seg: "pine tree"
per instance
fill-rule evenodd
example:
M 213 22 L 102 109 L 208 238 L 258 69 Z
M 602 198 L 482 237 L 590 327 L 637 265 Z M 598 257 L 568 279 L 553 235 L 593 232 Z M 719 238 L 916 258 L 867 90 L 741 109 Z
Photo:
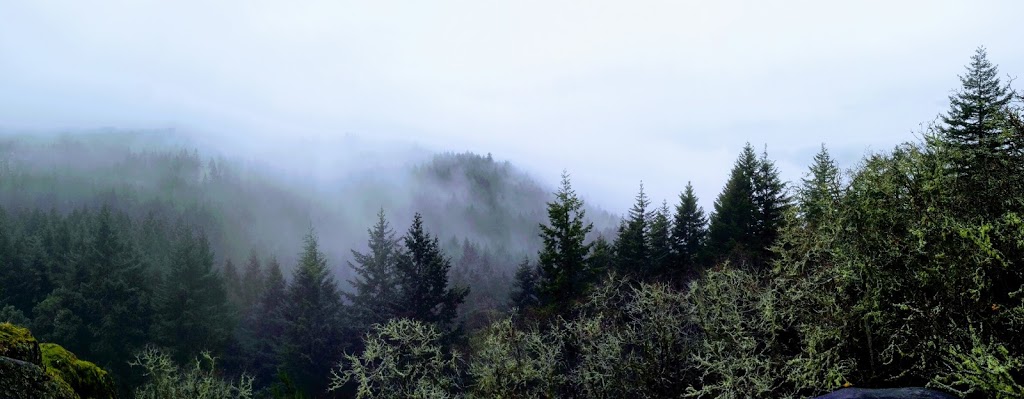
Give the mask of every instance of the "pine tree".
M 662 206 L 655 211 L 650 226 L 650 243 L 651 265 L 652 270 L 651 277 L 657 278 L 666 275 L 670 269 L 671 260 L 671 231 L 673 228 L 668 207 L 667 202 L 663 202 Z
M 231 259 L 227 259 L 223 267 L 222 277 L 224 282 L 228 301 L 236 311 L 241 312 L 243 307 L 242 300 L 243 295 L 243 290 L 241 278 L 237 268 Z
M 374 324 L 386 322 L 397 313 L 396 307 L 398 299 L 396 272 L 397 263 L 401 254 L 398 242 L 386 219 L 383 209 L 378 212 L 378 221 L 369 231 L 368 252 L 364 254 L 353 250 L 352 252 L 355 263 L 348 263 L 356 275 L 350 282 L 354 292 L 343 294 L 350 300 L 356 330 L 364 331 Z
M 146 343 L 151 312 L 149 292 L 145 290 L 144 267 L 130 242 L 121 236 L 115 223 L 114 216 L 108 207 L 103 206 L 97 216 L 96 226 L 84 261 L 89 265 L 87 283 L 83 285 L 81 293 L 85 299 L 82 317 L 91 335 L 90 345 L 86 353 L 98 362 L 119 372 L 127 371 L 122 362 Z
M 440 250 L 438 239 L 425 231 L 421 214 L 416 213 L 410 228 L 403 238 L 405 250 L 398 263 L 397 271 L 400 287 L 400 316 L 436 325 L 443 330 L 449 330 L 453 328 L 459 305 L 463 303 L 469 291 L 468 287 L 450 287 L 448 278 L 452 263 Z
M 614 246 L 603 235 L 599 235 L 591 244 L 591 251 L 587 260 L 586 281 L 593 282 L 614 271 L 616 262 Z
M 227 294 L 222 279 L 213 266 L 213 254 L 205 235 L 195 233 L 189 228 L 181 228 L 174 245 L 171 268 L 157 294 L 154 306 L 156 317 L 153 327 L 154 341 L 169 349 L 176 360 L 180 362 L 188 361 L 204 350 L 219 352 L 229 335 Z
M 699 264 L 701 256 L 704 252 L 708 233 L 707 221 L 703 208 L 698 205 L 698 200 L 691 183 L 688 182 L 685 189 L 680 195 L 680 203 L 676 206 L 673 227 L 671 236 L 672 262 L 675 273 L 683 276 L 692 277 L 695 267 Z
M 758 160 L 752 182 L 753 188 L 753 200 L 755 207 L 756 220 L 751 249 L 755 255 L 753 262 L 755 266 L 766 267 L 774 256 L 771 250 L 779 235 L 785 221 L 785 213 L 790 206 L 790 201 L 785 184 L 781 180 L 779 173 L 773 161 L 769 159 L 766 150 Z
M 977 212 L 988 215 L 997 214 L 1006 201 L 1015 194 L 1016 183 L 1000 177 L 1010 174 L 1016 169 L 1021 158 L 1013 156 L 1014 141 L 1012 123 L 1013 113 L 1010 107 L 1014 100 L 1015 93 L 1008 83 L 1004 85 L 998 77 L 998 68 L 987 59 L 987 53 L 984 47 L 979 47 L 967 68 L 967 73 L 960 76 L 962 88 L 949 97 L 951 109 L 940 118 L 942 122 L 937 128 L 937 143 L 950 161 L 954 177 L 952 191 L 961 211 L 973 214 Z
M 252 251 L 247 262 L 242 277 L 241 284 L 242 290 L 240 296 L 243 310 L 246 314 L 251 313 L 258 304 L 266 287 L 266 283 L 260 259 L 255 251 Z
M 627 217 L 620 226 L 618 239 L 616 243 L 616 258 L 617 266 L 622 273 L 643 279 L 649 277 L 652 273 L 650 229 L 651 217 L 648 208 L 650 204 L 642 183 L 634 205 L 631 209 Z
M 826 221 L 833 218 L 841 195 L 841 183 L 839 170 L 823 143 L 820 151 L 816 154 L 807 176 L 802 179 L 802 185 L 797 191 L 798 204 L 803 221 L 810 227 L 814 228 Z
M 585 216 L 584 203 L 573 191 L 568 173 L 563 171 L 561 186 L 555 194 L 555 199 L 547 204 L 549 224 L 540 226 L 540 236 L 543 241 L 543 247 L 539 253 L 539 293 L 542 303 L 556 311 L 560 312 L 567 308 L 572 301 L 582 296 L 585 291 L 588 278 L 588 257 L 591 246 L 586 241 L 586 235 L 592 230 L 593 225 L 584 221 Z
M 286 283 L 279 264 L 274 257 L 267 262 L 265 283 L 251 322 L 255 327 L 255 340 L 254 349 L 251 353 L 252 358 L 248 364 L 255 366 L 250 370 L 258 383 L 269 384 L 278 373 L 278 366 L 282 363 L 278 353 L 284 353 L 283 343 L 285 327 L 284 307 L 286 295 Z
M 517 268 L 515 273 L 513 287 L 510 297 L 510 306 L 523 311 L 539 305 L 539 299 L 537 290 L 538 286 L 538 277 L 536 268 L 530 264 L 529 260 L 524 258 Z
M 318 394 L 325 391 L 330 371 L 341 357 L 343 348 L 342 311 L 342 302 L 335 280 L 330 274 L 325 256 L 320 250 L 317 236 L 311 229 L 304 239 L 304 248 L 291 282 L 286 289 L 283 307 L 284 327 L 281 349 L 284 367 L 297 386 L 305 392 Z
M 714 203 L 715 212 L 711 216 L 708 238 L 710 251 L 715 255 L 715 261 L 729 259 L 742 263 L 750 261 L 748 253 L 754 244 L 753 236 L 757 222 L 757 207 L 753 199 L 754 191 L 753 180 L 758 168 L 758 162 L 752 146 L 747 143 L 737 160 L 730 174 L 730 178 L 725 187 Z

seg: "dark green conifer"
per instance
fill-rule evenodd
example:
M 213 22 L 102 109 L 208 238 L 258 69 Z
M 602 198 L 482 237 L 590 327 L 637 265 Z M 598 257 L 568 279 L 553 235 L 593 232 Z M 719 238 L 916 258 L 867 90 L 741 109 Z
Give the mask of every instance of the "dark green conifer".
M 585 291 L 588 278 L 588 257 L 591 246 L 586 241 L 586 236 L 593 228 L 592 223 L 585 222 L 585 213 L 584 204 L 572 188 L 568 172 L 563 172 L 561 186 L 555 194 L 555 199 L 547 204 L 548 225 L 540 225 L 540 236 L 543 241 L 543 247 L 539 253 L 539 295 L 543 304 L 559 312 L 567 308 L 572 301 L 580 297 Z

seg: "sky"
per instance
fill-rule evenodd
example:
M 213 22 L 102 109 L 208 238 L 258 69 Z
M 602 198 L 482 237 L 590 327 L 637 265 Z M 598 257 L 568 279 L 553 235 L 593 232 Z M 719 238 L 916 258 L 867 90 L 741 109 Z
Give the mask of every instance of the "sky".
M 341 137 L 418 146 L 433 151 L 472 151 L 512 162 L 546 183 L 555 185 L 563 168 L 572 174 L 577 191 L 610 211 L 622 213 L 630 206 L 641 181 L 653 200 L 674 202 L 688 180 L 693 182 L 703 205 L 709 209 L 745 141 L 768 151 L 787 180 L 798 180 L 823 142 L 846 169 L 869 151 L 883 151 L 910 139 L 947 108 L 947 99 L 975 48 L 983 44 L 1003 74 L 1024 74 L 1023 1 L 529 1 L 314 1 L 224 0 L 47 1 L 0 0 L 0 130 L 37 131 L 107 127 L 127 129 L 177 129 L 255 158 L 293 142 L 338 143 Z

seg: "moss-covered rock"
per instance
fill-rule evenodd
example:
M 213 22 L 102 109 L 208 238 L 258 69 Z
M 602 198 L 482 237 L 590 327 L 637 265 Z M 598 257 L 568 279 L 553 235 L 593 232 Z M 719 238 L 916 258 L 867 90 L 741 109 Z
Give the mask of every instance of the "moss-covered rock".
M 64 381 L 83 399 L 116 399 L 116 389 L 112 379 L 106 371 L 90 362 L 78 359 L 75 355 L 59 345 L 51 343 L 44 343 L 40 345 L 43 363 L 49 373 Z
M 38 365 L 22 360 L 0 356 L 0 397 L 11 399 L 79 399 L 78 395 L 74 393 L 70 386 L 59 378 L 55 378 Z
M 38 366 L 42 366 L 41 354 L 39 344 L 31 334 L 28 329 L 16 326 L 10 323 L 0 323 L 0 357 L 6 357 L 30 363 Z

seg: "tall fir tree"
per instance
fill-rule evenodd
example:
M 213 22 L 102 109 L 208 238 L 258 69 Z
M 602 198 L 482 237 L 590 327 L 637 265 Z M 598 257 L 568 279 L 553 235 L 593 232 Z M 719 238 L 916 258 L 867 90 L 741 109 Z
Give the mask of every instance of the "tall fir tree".
M 839 169 L 827 150 L 826 146 L 822 144 L 820 151 L 815 155 L 808 173 L 801 181 L 801 185 L 797 190 L 797 202 L 800 214 L 804 223 L 810 228 L 814 228 L 835 217 L 841 194 L 841 178 Z
M 587 262 L 587 271 L 588 281 L 593 282 L 614 271 L 616 266 L 615 248 L 613 244 L 606 239 L 603 235 L 599 235 L 594 241 L 590 243 L 591 249 Z
M 588 257 L 591 247 L 586 241 L 586 236 L 593 228 L 592 223 L 586 222 L 584 204 L 572 188 L 569 174 L 563 170 L 560 188 L 556 191 L 554 201 L 547 203 L 548 225 L 540 225 L 540 236 L 543 241 L 543 247 L 539 253 L 539 283 L 538 292 L 542 303 L 556 312 L 561 312 L 568 308 L 571 302 L 581 297 L 586 290 L 589 278 L 588 267 Z
M 650 233 L 651 215 L 648 209 L 650 202 L 644 190 L 642 181 L 636 200 L 627 217 L 622 222 L 619 229 L 619 235 L 615 246 L 617 267 L 623 274 L 643 279 L 649 277 L 652 273 L 652 266 Z
M 753 201 L 754 190 L 753 181 L 758 168 L 758 161 L 752 146 L 747 143 L 735 163 L 725 187 L 714 203 L 715 210 L 710 219 L 708 239 L 709 249 L 715 258 L 714 261 L 730 260 L 741 263 L 750 262 L 749 252 L 754 249 L 754 233 L 757 222 L 757 204 Z
M 398 263 L 397 269 L 398 281 L 400 285 L 400 316 L 436 325 L 443 331 L 453 331 L 459 305 L 463 303 L 469 292 L 469 287 L 452 287 L 449 283 L 449 272 L 451 268 L 451 261 L 441 252 L 438 239 L 424 229 L 422 217 L 418 212 L 414 217 L 412 224 L 403 239 L 405 250 Z
M 206 237 L 201 233 L 196 233 L 187 227 L 180 227 L 174 246 L 171 268 L 157 293 L 155 306 L 156 320 L 153 327 L 154 341 L 170 349 L 173 356 L 179 362 L 188 361 L 205 349 L 219 354 L 229 334 L 228 318 L 229 312 L 226 290 L 222 278 L 213 267 L 213 255 Z
M 517 268 L 514 277 L 513 288 L 510 295 L 510 307 L 524 311 L 539 305 L 538 286 L 538 276 L 536 267 L 530 264 L 529 260 L 524 258 Z
M 243 273 L 241 283 L 242 291 L 240 297 L 242 305 L 243 311 L 247 314 L 251 313 L 258 304 L 266 287 L 266 283 L 261 261 L 255 250 L 251 251 Z
M 230 258 L 226 259 L 222 271 L 222 278 L 223 278 L 227 295 L 228 301 L 236 312 L 241 313 L 243 305 L 242 302 L 243 292 L 242 279 L 237 267 Z
M 310 394 L 319 395 L 326 390 L 330 372 L 343 355 L 343 308 L 340 294 L 336 282 L 330 273 L 325 255 L 321 252 L 317 237 L 311 229 L 304 238 L 304 247 L 291 281 L 287 288 L 283 305 L 284 325 L 283 338 L 281 346 L 283 365 L 288 375 L 300 390 Z
M 673 228 L 670 217 L 670 213 L 667 202 L 663 202 L 662 206 L 654 212 L 650 225 L 650 233 L 649 237 L 650 245 L 650 259 L 652 272 L 650 277 L 657 278 L 666 276 L 670 270 L 671 258 L 671 232 Z
M 680 195 L 680 202 L 676 205 L 671 236 L 672 263 L 674 274 L 689 278 L 695 276 L 696 267 L 700 264 L 701 258 L 704 253 L 708 233 L 707 220 L 703 208 L 699 206 L 697 197 L 691 183 L 688 182 L 685 189 Z
M 254 367 L 249 371 L 254 375 L 256 383 L 269 384 L 278 375 L 278 366 L 282 363 L 279 354 L 285 352 L 283 344 L 286 323 L 284 306 L 286 301 L 287 290 L 286 281 L 276 258 L 271 258 L 267 263 L 263 290 L 250 322 L 254 325 L 255 337 L 254 349 L 251 353 L 252 358 L 249 363 Z
M 774 257 L 771 248 L 775 243 L 785 222 L 785 214 L 791 205 L 791 199 L 788 194 L 786 185 L 781 179 L 777 168 L 765 150 L 758 160 L 752 182 L 753 190 L 753 200 L 755 207 L 755 228 L 753 232 L 752 249 L 754 256 L 753 264 L 757 267 L 766 267 Z
M 87 283 L 82 288 L 86 313 L 81 315 L 85 321 L 91 334 L 89 350 L 85 353 L 101 364 L 112 369 L 122 375 L 126 374 L 127 366 L 123 364 L 124 359 L 129 358 L 146 343 L 151 314 L 150 297 L 144 275 L 144 267 L 130 240 L 122 237 L 110 208 L 104 205 L 97 215 L 96 226 L 84 260 L 89 266 Z
M 368 329 L 371 325 L 385 322 L 397 314 L 398 290 L 396 268 L 401 255 L 399 243 L 385 216 L 383 209 L 378 212 L 378 222 L 369 230 L 368 253 L 362 253 L 352 250 L 352 254 L 355 261 L 348 264 L 355 273 L 355 277 L 349 281 L 354 291 L 344 294 L 351 302 L 353 321 L 357 330 L 362 331 Z
M 1022 159 L 1013 155 L 1015 140 L 1012 127 L 1013 112 L 1011 106 L 1016 96 L 1009 83 L 1003 84 L 998 77 L 998 68 L 988 60 L 985 48 L 979 47 L 967 68 L 967 74 L 959 76 L 962 87 L 949 97 L 951 109 L 940 118 L 942 123 L 937 126 L 937 142 L 950 162 L 954 177 L 952 191 L 959 210 L 971 214 L 993 215 L 998 213 L 1016 193 L 1017 183 L 999 177 L 1014 173 Z

